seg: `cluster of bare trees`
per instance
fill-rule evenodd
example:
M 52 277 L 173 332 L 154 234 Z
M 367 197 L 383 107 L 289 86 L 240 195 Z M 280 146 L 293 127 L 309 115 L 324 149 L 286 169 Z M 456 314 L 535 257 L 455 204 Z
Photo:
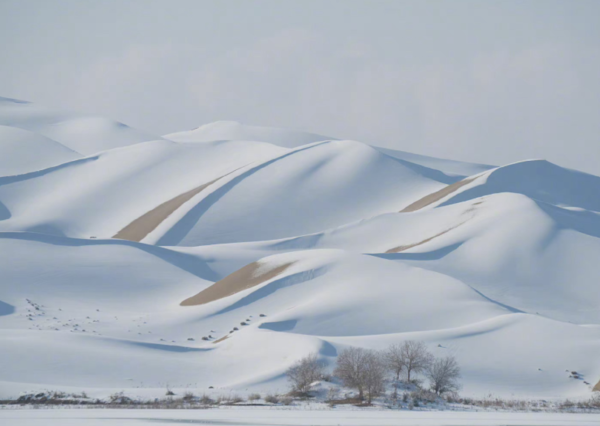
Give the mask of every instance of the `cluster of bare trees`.
M 450 356 L 436 359 L 428 350 L 424 343 L 415 341 L 405 341 L 405 343 L 393 345 L 383 351 L 378 351 L 353 347 L 345 349 L 339 353 L 336 367 L 333 373 L 345 386 L 357 390 L 360 399 L 371 403 L 372 399 L 385 391 L 385 384 L 390 375 L 394 386 L 394 398 L 398 398 L 398 382 L 415 383 L 415 375 L 422 374 L 428 379 L 431 391 L 439 395 L 449 392 L 457 391 L 460 387 L 458 380 L 460 376 L 460 369 L 454 357 Z M 295 392 L 307 393 L 312 382 L 322 379 L 326 367 L 319 361 L 317 355 L 313 354 L 300 360 L 287 370 L 287 375 Z

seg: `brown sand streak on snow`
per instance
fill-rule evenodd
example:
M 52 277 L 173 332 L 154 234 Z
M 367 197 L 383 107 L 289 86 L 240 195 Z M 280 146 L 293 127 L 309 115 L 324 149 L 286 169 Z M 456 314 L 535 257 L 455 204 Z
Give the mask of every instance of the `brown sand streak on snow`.
M 454 192 L 460 188 L 475 180 L 475 178 L 468 178 L 452 184 L 445 187 L 420 199 L 406 207 L 399 212 L 412 212 L 423 208 L 437 201 Z
M 133 221 L 112 237 L 115 238 L 139 242 L 143 239 L 168 217 L 182 205 L 196 195 L 215 182 L 239 169 L 233 171 L 175 197 L 161 204 Z
M 197 294 L 181 302 L 180 306 L 192 306 L 204 304 L 230 296 L 244 290 L 251 288 L 275 277 L 282 273 L 295 262 L 287 263 L 262 272 L 258 269 L 265 266 L 257 262 L 253 262 L 236 271 Z

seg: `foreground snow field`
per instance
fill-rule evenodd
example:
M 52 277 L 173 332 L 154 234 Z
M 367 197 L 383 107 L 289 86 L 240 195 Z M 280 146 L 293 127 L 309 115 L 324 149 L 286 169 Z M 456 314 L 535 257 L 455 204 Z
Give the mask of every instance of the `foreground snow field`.
M 436 412 L 378 411 L 374 410 L 362 411 L 317 411 L 297 410 L 231 409 L 219 410 L 100 410 L 84 409 L 22 410 L 0 410 L 0 423 L 21 426 L 92 426 L 115 425 L 124 426 L 197 424 L 218 426 L 223 425 L 237 426 L 272 425 L 285 426 L 290 425 L 389 426 L 505 426 L 595 426 L 600 424 L 600 414 L 557 414 L 533 413 L 458 412 Z
M 285 369 L 304 356 L 315 352 L 331 373 L 339 352 L 350 346 L 379 349 L 408 340 L 422 340 L 435 356 L 455 356 L 462 370 L 462 395 L 480 398 L 489 395 L 512 399 L 587 400 L 600 377 L 600 178 L 536 159 L 498 167 L 431 158 L 308 133 L 220 122 L 159 138 L 106 119 L 52 112 L 28 103 L 2 98 L 0 102 L 0 366 L 0 399 L 17 399 L 23 392 L 62 391 L 70 393 L 85 391 L 92 398 L 105 398 L 121 390 L 134 399 L 164 398 L 165 389 L 215 397 L 233 392 L 243 395 L 287 392 Z M 303 424 L 310 412 L 256 410 L 271 424 Z M 237 422 L 244 410 L 204 410 L 176 414 L 215 416 L 215 424 L 262 424 Z M 451 413 L 453 424 L 487 424 L 489 413 Z M 401 424 L 417 414 L 372 411 L 382 424 Z M 0 416 L 23 416 L 23 422 L 36 422 L 36 415 L 60 416 L 62 411 L 7 411 Z M 515 415 L 513 424 L 552 424 L 545 415 Z M 333 412 L 317 424 L 355 424 L 344 414 Z M 118 416 L 112 412 L 81 410 L 64 412 L 65 416 Z M 444 413 L 422 413 L 421 421 L 444 422 Z M 118 415 L 145 418 L 146 414 L 127 410 Z M 320 384 L 323 398 L 332 383 Z M 579 415 L 564 417 L 574 423 Z

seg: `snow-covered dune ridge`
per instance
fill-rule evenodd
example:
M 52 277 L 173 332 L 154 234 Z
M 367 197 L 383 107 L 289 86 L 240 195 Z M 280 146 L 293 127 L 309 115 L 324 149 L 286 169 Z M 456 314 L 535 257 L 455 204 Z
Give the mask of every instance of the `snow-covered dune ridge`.
M 427 174 L 409 167 L 363 143 L 352 141 L 326 141 L 306 145 L 229 176 L 217 190 L 204 196 L 157 240 L 157 244 L 191 246 L 278 238 L 314 232 L 400 208 L 419 196 L 443 186 L 435 173 Z
M 600 177 L 562 167 L 544 160 L 526 160 L 490 170 L 470 178 L 468 184 L 461 186 L 446 196 L 441 198 L 431 205 L 445 205 L 459 202 L 495 193 L 508 192 L 523 194 L 533 199 L 560 206 L 574 207 L 596 211 L 600 211 Z
M 379 349 L 408 340 L 423 340 L 435 356 L 455 356 L 462 370 L 463 394 L 475 396 L 494 395 L 522 398 L 587 398 L 600 378 L 600 290 L 596 283 L 600 270 L 600 178 L 536 159 L 498 167 L 432 158 L 373 146 L 363 141 L 343 140 L 297 131 L 218 122 L 158 139 L 104 118 L 54 112 L 22 101 L 1 99 L 0 110 L 0 364 L 11 367 L 0 371 L 0 397 L 15 397 L 24 390 L 51 389 L 87 390 L 102 397 L 121 390 L 159 397 L 167 386 L 196 392 L 285 392 L 285 370 L 301 357 L 314 352 L 332 372 L 339 352 L 350 346 Z M 568 376 L 576 370 L 580 380 Z
M 57 111 L 24 101 L 0 97 L 0 125 L 15 127 L 37 133 L 55 141 L 82 155 L 89 155 L 110 149 L 160 138 L 103 117 Z
M 290 150 L 262 142 L 238 141 L 218 141 L 199 144 L 183 144 L 162 140 L 158 140 L 107 151 L 95 156 L 31 174 L 0 179 L 0 202 L 10 214 L 10 220 L 0 221 L 0 230 L 45 232 L 76 237 L 124 237 L 119 232 L 158 207 L 202 186 L 199 192 L 158 218 L 155 224 L 131 238 L 143 238 L 152 230 L 145 241 L 165 245 L 194 245 L 269 239 L 293 236 L 322 230 L 389 211 L 397 211 L 414 199 L 444 186 L 451 177 L 435 170 L 398 161 L 363 143 L 352 141 L 330 141 L 318 142 Z M 34 211 L 29 208 L 34 199 L 37 207 Z
M 18 128 L 0 125 L 0 176 L 16 175 L 44 169 L 50 167 L 82 157 L 80 154 L 57 142 L 39 134 Z
M 294 148 L 311 143 L 321 141 L 335 139 L 330 137 L 311 133 L 287 129 L 268 127 L 246 125 L 235 121 L 219 121 L 203 125 L 193 130 L 169 134 L 163 137 L 167 139 L 179 142 L 208 142 L 218 140 L 244 140 L 265 142 L 288 148 Z
M 445 206 L 408 213 L 388 213 L 323 232 L 279 240 L 189 248 L 185 252 L 203 257 L 217 252 L 221 261 L 215 261 L 213 267 L 221 274 L 231 273 L 236 268 L 270 254 L 300 250 L 331 248 L 370 254 L 394 261 L 408 263 L 447 274 L 460 279 L 487 295 L 501 302 L 532 313 L 538 313 L 552 318 L 580 323 L 596 323 L 600 321 L 600 295 L 593 280 L 587 278 L 600 275 L 596 260 L 600 252 L 600 217 L 598 213 L 559 207 L 533 200 L 521 194 L 501 193 Z
M 401 160 L 407 161 L 416 164 L 435 169 L 452 176 L 465 177 L 475 175 L 494 168 L 495 166 L 451 160 L 430 157 L 402 151 L 379 147 L 374 147 L 383 153 Z
M 10 219 L 0 222 L 0 231 L 30 231 L 77 237 L 112 237 L 136 219 L 169 200 L 252 162 L 271 157 L 285 149 L 262 143 L 221 142 L 199 145 L 179 144 L 164 140 L 157 140 L 111 150 L 45 170 L 13 177 L 0 178 L 0 202 L 10 214 Z M 35 202 L 36 209 L 29 208 Z

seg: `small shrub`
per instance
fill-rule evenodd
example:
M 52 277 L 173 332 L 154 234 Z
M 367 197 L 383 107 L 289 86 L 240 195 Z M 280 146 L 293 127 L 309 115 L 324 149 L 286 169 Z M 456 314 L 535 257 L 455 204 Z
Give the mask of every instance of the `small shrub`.
M 426 402 L 432 403 L 437 401 L 437 395 L 433 392 L 427 390 L 419 389 L 419 390 L 411 392 L 411 397 L 416 400 Z
M 270 394 L 265 397 L 265 402 L 273 404 L 275 404 L 279 403 L 279 399 L 276 395 Z
M 253 393 L 249 395 L 248 398 L 249 401 L 256 401 L 261 399 L 261 395 L 257 393 Z
M 334 399 L 326 401 L 330 406 L 341 405 L 350 405 L 359 406 L 363 405 L 363 400 L 358 398 L 347 397 L 344 399 Z
M 290 397 L 283 397 L 280 402 L 284 405 L 288 406 L 293 404 L 293 399 Z
M 588 403 L 589 403 L 590 407 L 598 409 L 599 407 L 600 409 L 600 395 L 596 393 L 590 399 Z
M 182 396 L 183 401 L 191 401 L 195 399 L 195 395 L 192 392 L 188 391 L 184 393 L 183 398 Z
M 110 395 L 109 398 L 109 403 L 114 404 L 129 404 L 134 403 L 132 399 L 126 396 L 125 396 L 123 391 L 119 392 L 116 392 Z
M 328 401 L 337 399 L 339 394 L 339 390 L 336 388 L 332 387 L 328 389 L 327 395 L 327 399 Z
M 244 399 L 237 395 L 232 395 L 234 396 L 230 397 L 229 402 L 231 404 L 235 404 L 239 403 L 244 402 Z
M 204 405 L 213 405 L 217 402 L 205 394 L 200 398 L 200 403 Z
M 568 399 L 566 399 L 566 400 L 560 403 L 559 406 L 560 409 L 570 409 L 574 407 L 575 405 L 576 404 Z
M 457 403 L 461 402 L 459 395 L 455 392 L 449 392 L 442 398 L 448 403 Z

